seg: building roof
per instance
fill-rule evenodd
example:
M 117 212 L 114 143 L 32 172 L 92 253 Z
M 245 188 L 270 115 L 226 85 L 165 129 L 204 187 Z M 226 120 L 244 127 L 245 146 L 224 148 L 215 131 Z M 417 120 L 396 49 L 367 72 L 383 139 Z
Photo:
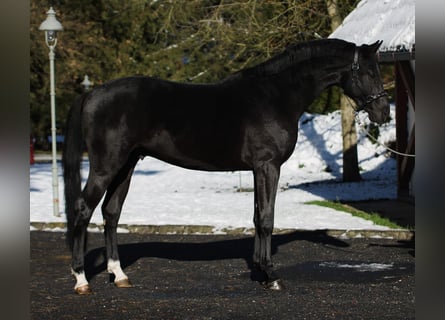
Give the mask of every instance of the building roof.
M 392 56 L 395 60 L 395 57 L 413 59 L 415 51 L 415 0 L 363 0 L 358 3 L 356 8 L 345 18 L 343 22 L 328 38 L 337 38 L 356 43 L 357 45 L 374 43 L 378 40 L 384 40 L 379 50 L 381 56 Z

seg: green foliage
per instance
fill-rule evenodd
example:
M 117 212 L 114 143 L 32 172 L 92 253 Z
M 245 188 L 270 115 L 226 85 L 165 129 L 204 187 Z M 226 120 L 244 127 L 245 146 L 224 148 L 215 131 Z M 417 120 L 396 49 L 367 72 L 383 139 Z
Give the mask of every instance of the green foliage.
M 342 90 L 340 87 L 334 86 L 335 87 L 328 88 L 323 91 L 317 99 L 315 99 L 313 103 L 309 106 L 308 111 L 309 113 L 325 114 L 337 110 L 339 106 Z
M 359 217 L 363 219 L 372 221 L 374 224 L 379 225 L 386 226 L 393 229 L 402 229 L 404 228 L 393 222 L 388 219 L 381 216 L 377 213 L 372 213 L 374 212 L 369 213 L 353 208 L 347 205 L 343 204 L 339 202 L 327 201 L 316 201 L 318 200 L 306 202 L 306 204 L 316 205 L 326 207 L 336 210 L 346 212 L 351 214 L 354 216 Z
M 140 74 L 183 82 L 210 82 L 217 81 L 240 69 L 257 64 L 278 53 L 290 44 L 319 37 L 327 37 L 330 33 L 330 22 L 326 10 L 325 0 L 294 0 L 290 1 L 272 0 L 265 1 L 249 0 L 128 0 L 61 0 L 52 2 L 65 31 L 59 33 L 56 51 L 56 96 L 58 129 L 63 132 L 66 115 L 71 103 L 84 90 L 80 84 L 86 73 L 96 86 L 115 78 Z M 31 133 L 39 138 L 49 135 L 50 122 L 49 109 L 49 73 L 48 50 L 44 42 L 43 32 L 37 28 L 46 17 L 48 1 L 36 0 L 31 2 L 30 34 L 31 48 L 30 107 Z M 332 106 L 325 103 L 337 93 L 328 91 L 314 105 L 313 112 L 328 112 Z M 352 9 L 356 0 L 341 1 L 340 10 L 344 16 Z

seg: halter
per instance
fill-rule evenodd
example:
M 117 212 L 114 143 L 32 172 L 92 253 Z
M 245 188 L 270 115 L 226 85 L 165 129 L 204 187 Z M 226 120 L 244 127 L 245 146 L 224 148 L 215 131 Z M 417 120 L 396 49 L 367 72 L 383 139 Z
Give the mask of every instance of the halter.
M 355 47 L 353 62 L 351 66 L 352 74 L 352 79 L 353 85 L 357 86 L 359 89 L 358 82 L 358 70 L 360 69 L 359 60 L 359 54 L 358 49 L 359 48 Z M 383 89 L 382 91 L 376 94 L 366 96 L 365 102 L 361 105 L 356 108 L 354 108 L 356 112 L 363 110 L 370 104 L 375 101 L 383 97 L 387 96 L 387 94 Z

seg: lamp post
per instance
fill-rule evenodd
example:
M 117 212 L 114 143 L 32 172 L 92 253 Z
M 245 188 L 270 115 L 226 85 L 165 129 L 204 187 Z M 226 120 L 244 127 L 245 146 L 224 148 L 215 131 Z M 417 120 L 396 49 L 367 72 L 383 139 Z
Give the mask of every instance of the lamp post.
M 85 75 L 83 81 L 81 83 L 82 87 L 83 85 L 86 93 L 93 84 L 89 79 L 88 75 Z
M 55 57 L 54 50 L 57 43 L 57 31 L 62 31 L 63 29 L 62 25 L 55 17 L 56 13 L 51 6 L 47 13 L 47 17 L 44 22 L 41 23 L 39 30 L 43 30 L 45 33 L 45 42 L 49 49 L 50 73 L 50 87 L 51 109 L 51 125 L 52 147 L 52 175 L 53 197 L 53 215 L 60 217 L 59 208 L 58 181 L 57 166 L 57 161 L 56 129 L 55 96 L 54 64 L 54 59 Z

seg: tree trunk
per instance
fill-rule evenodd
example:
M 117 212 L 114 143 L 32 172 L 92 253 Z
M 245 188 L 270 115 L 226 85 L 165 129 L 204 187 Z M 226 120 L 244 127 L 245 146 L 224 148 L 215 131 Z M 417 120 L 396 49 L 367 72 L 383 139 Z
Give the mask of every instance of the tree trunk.
M 346 96 L 342 95 L 340 100 L 343 144 L 343 181 L 357 181 L 361 180 L 358 166 L 357 143 L 357 137 L 355 125 L 354 112 L 349 103 Z M 331 26 L 332 32 L 341 25 L 342 19 L 339 13 L 338 0 L 326 0 L 327 10 L 329 16 L 331 20 Z
M 342 23 L 342 19 L 339 12 L 338 4 L 338 0 L 326 0 L 327 7 L 327 11 L 331 21 L 331 29 L 333 33 L 341 24 Z
M 352 101 L 348 101 L 349 98 L 342 94 L 340 101 L 341 105 L 342 117 L 342 127 L 343 149 L 343 181 L 349 182 L 361 180 L 358 164 L 357 143 L 357 137 L 355 123 L 355 112 L 351 105 Z

